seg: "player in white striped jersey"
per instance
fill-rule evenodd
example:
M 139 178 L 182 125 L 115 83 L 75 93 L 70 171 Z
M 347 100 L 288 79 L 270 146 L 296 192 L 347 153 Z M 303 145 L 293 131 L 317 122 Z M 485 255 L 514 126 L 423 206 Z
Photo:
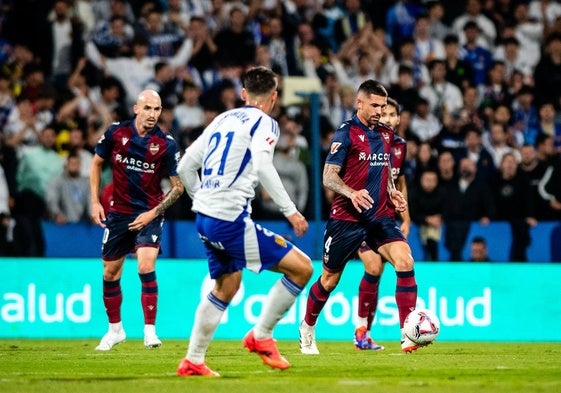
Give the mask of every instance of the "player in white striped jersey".
M 216 281 L 213 290 L 202 299 L 197 309 L 186 356 L 180 363 L 177 374 L 181 376 L 201 375 L 210 377 L 219 375 L 205 365 L 205 357 L 208 346 L 224 312 L 240 286 L 243 267 L 257 273 L 266 269 L 282 273 L 282 278 L 271 288 L 258 321 L 243 339 L 243 345 L 251 352 L 257 353 L 266 364 L 274 368 L 285 369 L 291 366 L 280 354 L 272 337 L 273 328 L 291 306 L 308 281 L 312 273 L 311 259 L 287 240 L 253 222 L 250 216 L 251 202 L 255 195 L 255 188 L 259 182 L 270 195 L 291 224 L 297 236 L 301 236 L 308 230 L 308 223 L 290 199 L 283 186 L 272 161 L 275 146 L 279 137 L 279 124 L 269 115 L 277 99 L 277 78 L 272 71 L 264 67 L 256 67 L 247 71 L 242 78 L 243 85 L 242 96 L 246 106 L 224 112 L 215 119 L 186 151 L 178 166 L 178 173 L 193 201 L 193 211 L 197 212 L 196 223 L 197 229 L 207 251 L 210 275 Z

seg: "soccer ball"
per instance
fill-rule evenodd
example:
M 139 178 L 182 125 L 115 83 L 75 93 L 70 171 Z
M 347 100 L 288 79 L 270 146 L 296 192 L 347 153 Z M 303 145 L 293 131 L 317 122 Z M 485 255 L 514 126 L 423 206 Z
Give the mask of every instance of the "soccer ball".
M 427 309 L 414 309 L 406 318 L 403 329 L 404 333 L 410 340 L 419 345 L 427 345 L 432 343 L 438 335 L 440 330 L 440 322 L 437 316 L 431 311 Z

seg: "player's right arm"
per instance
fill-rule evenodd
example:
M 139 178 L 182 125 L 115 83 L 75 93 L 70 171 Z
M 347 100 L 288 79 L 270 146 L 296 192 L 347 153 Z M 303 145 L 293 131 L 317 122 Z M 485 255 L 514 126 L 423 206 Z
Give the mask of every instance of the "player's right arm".
M 190 198 L 193 199 L 195 193 L 200 187 L 201 182 L 198 171 L 202 166 L 205 147 L 203 135 L 194 141 L 186 150 L 179 162 L 177 168 L 177 172 Z
M 101 226 L 101 227 L 105 227 L 104 222 L 106 218 L 103 206 L 101 205 L 100 198 L 100 190 L 101 176 L 104 159 L 97 154 L 94 154 L 91 167 L 90 174 L 90 188 L 91 210 L 91 218 L 94 223 Z
M 358 212 L 362 212 L 363 209 L 366 210 L 372 207 L 374 201 L 366 189 L 356 190 L 346 185 L 340 176 L 341 166 L 327 163 L 324 165 L 323 178 L 323 185 L 327 188 L 350 199 L 353 205 Z

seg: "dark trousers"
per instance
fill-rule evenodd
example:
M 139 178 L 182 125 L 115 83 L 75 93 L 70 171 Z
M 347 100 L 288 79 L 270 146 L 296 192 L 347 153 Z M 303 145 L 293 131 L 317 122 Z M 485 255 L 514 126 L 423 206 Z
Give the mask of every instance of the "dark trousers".
M 43 199 L 32 191 L 25 190 L 16 194 L 16 207 L 14 216 L 16 223 L 14 230 L 14 255 L 28 257 L 41 257 L 45 256 L 46 246 L 41 222 L 45 215 L 46 209 L 45 203 Z
M 471 224 L 471 221 L 449 221 L 446 223 L 445 236 L 445 246 L 450 254 L 449 261 L 462 261 L 462 252 L 468 236 Z

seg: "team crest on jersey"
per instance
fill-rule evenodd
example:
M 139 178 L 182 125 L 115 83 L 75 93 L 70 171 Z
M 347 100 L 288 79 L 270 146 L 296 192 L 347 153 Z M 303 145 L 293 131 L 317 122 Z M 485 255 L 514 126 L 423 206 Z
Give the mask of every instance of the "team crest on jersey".
M 122 139 L 122 144 L 123 146 L 127 144 L 129 140 L 129 138 L 125 137 L 123 138 Z
M 160 149 L 160 145 L 155 143 L 151 143 L 149 147 L 149 150 L 152 155 L 154 155 L 158 153 Z
M 358 136 L 361 141 L 364 142 L 365 138 L 365 135 L 362 135 L 362 134 Z
M 387 142 L 385 143 L 389 143 L 390 139 L 390 135 L 386 132 L 382 132 L 381 134 L 384 139 Z
M 341 143 L 339 142 L 332 142 L 330 150 L 331 154 L 335 154 L 338 150 L 341 145 Z
M 394 148 L 393 151 L 393 155 L 394 153 L 395 157 L 400 158 L 402 154 L 402 149 L 398 148 Z
M 287 245 L 286 241 L 283 237 L 276 235 L 275 236 L 275 241 L 278 245 L 282 247 L 286 247 Z

